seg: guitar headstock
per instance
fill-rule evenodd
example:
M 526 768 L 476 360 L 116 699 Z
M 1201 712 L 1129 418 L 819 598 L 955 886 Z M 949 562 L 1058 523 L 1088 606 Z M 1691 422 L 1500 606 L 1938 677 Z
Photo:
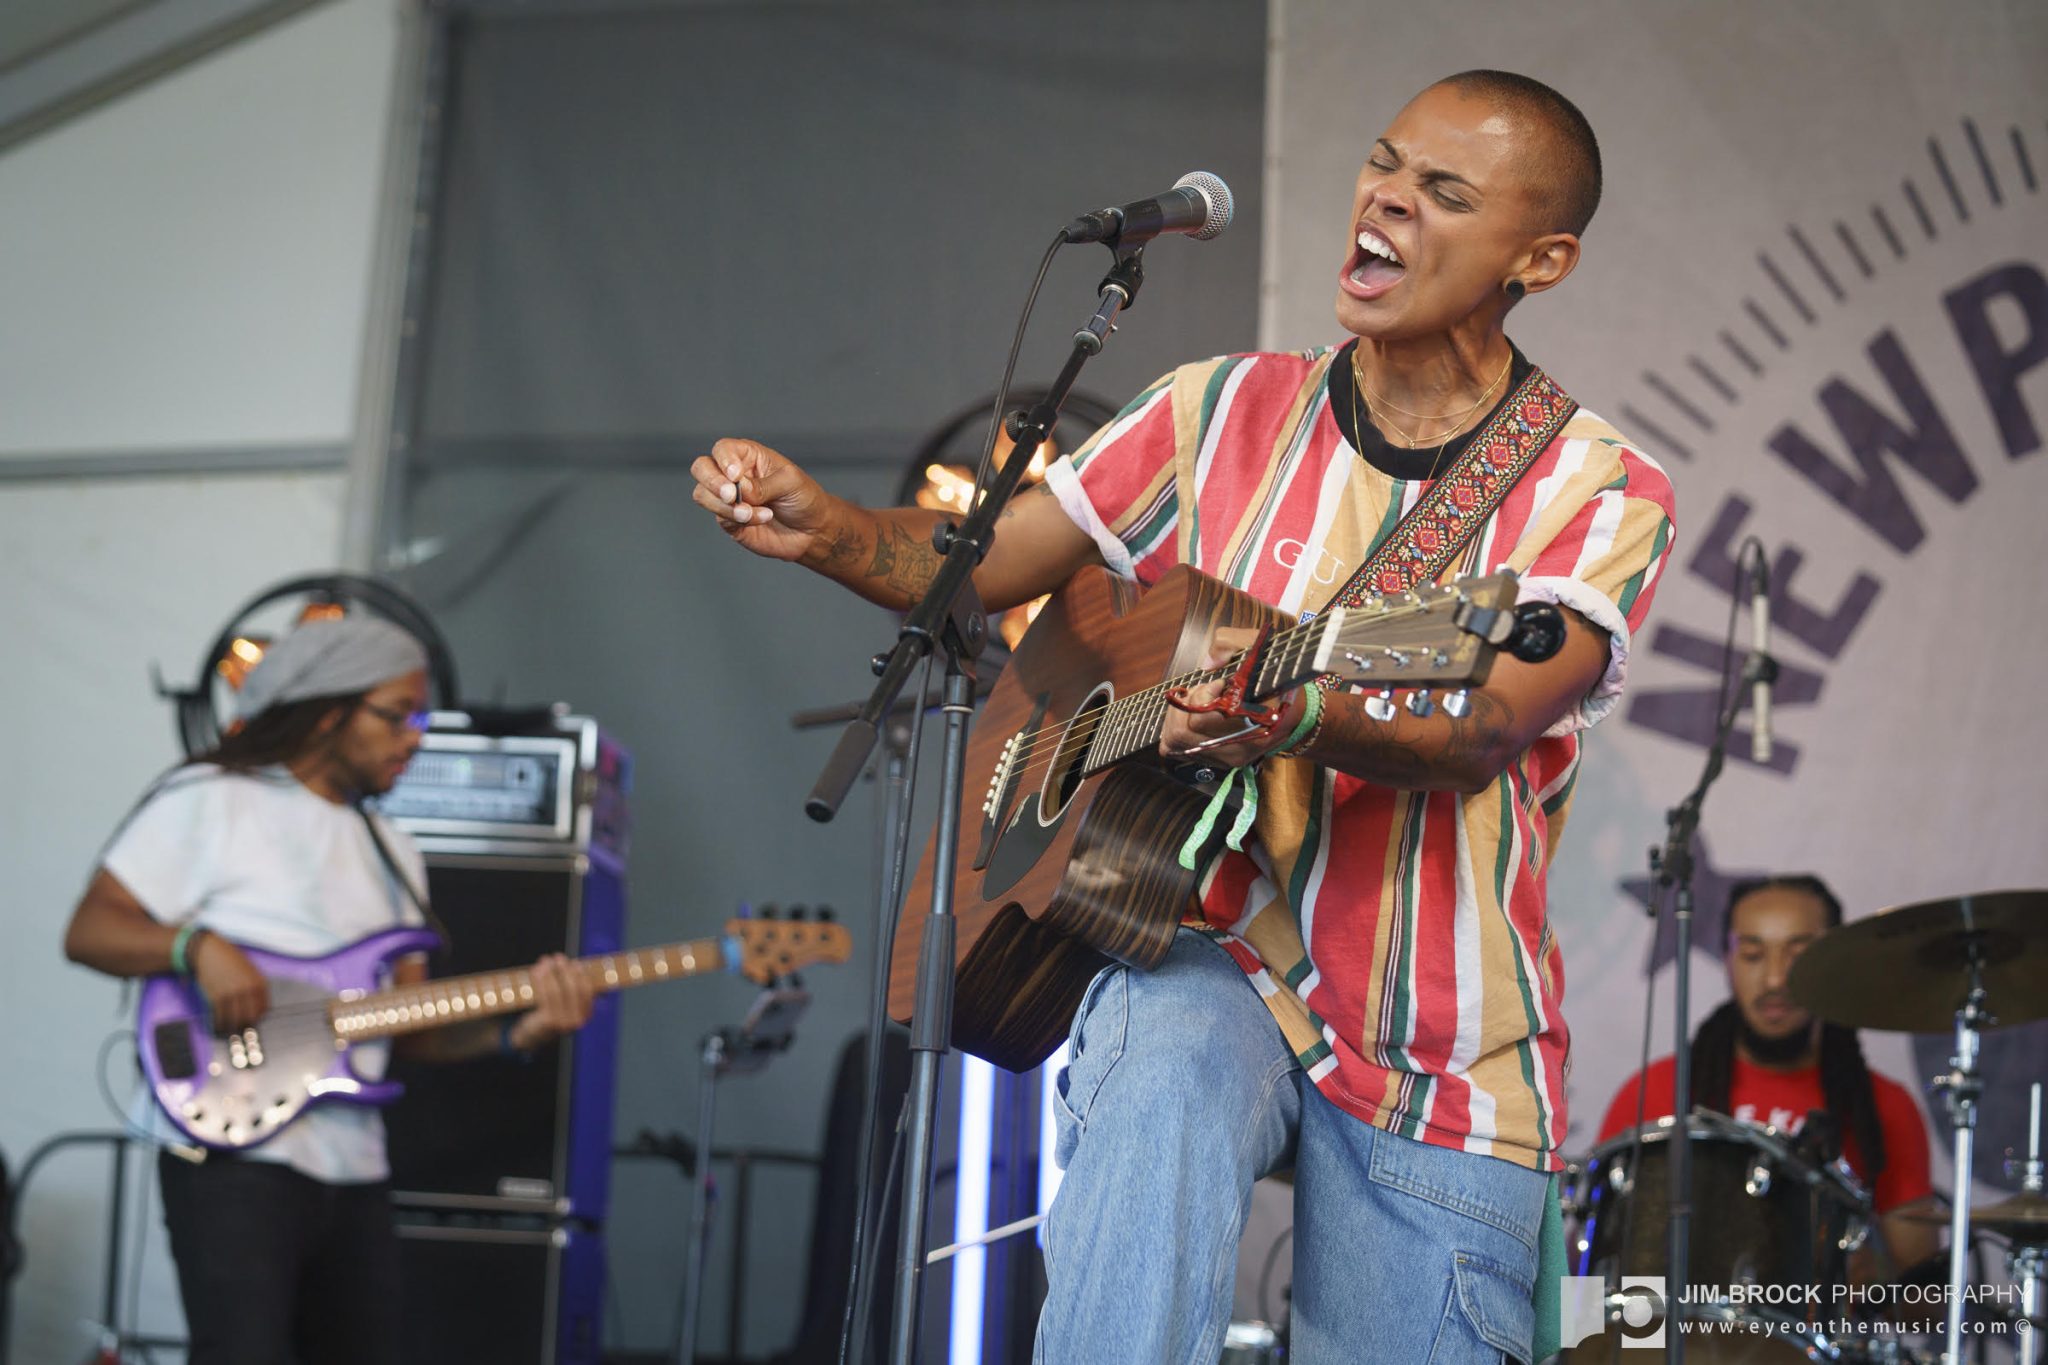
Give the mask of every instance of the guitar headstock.
M 1384 688 L 1417 688 L 1449 683 L 1484 683 L 1494 655 L 1516 631 L 1517 578 L 1513 572 L 1503 571 L 1369 600 L 1359 607 L 1334 609 L 1327 615 L 1328 633 L 1318 653 L 1325 661 L 1323 670 L 1353 683 Z
M 753 918 L 728 920 L 723 932 L 739 946 L 739 960 L 734 971 L 764 986 L 814 963 L 844 963 L 851 954 L 851 938 L 845 927 L 824 919 L 806 920 L 793 911 L 789 918 L 775 918 L 770 911 Z

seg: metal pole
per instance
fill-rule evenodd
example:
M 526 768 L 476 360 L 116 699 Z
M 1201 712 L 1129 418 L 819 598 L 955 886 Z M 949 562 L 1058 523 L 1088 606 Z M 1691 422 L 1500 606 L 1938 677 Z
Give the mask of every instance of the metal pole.
M 1977 1117 L 1979 1027 L 1986 1021 L 1980 959 L 1974 940 L 1969 945 L 1969 993 L 1957 1016 L 1952 1071 L 1937 1082 L 1946 1092 L 1954 1129 L 1954 1177 L 1950 1227 L 1946 1358 L 1954 1365 L 1962 1361 L 1962 1328 L 1965 1288 L 1968 1282 L 1970 1200 L 1973 1180 L 1974 1133 Z
M 1675 941 L 1674 992 L 1673 1128 L 1668 1172 L 1669 1190 L 1668 1257 L 1665 1306 L 1666 1358 L 1670 1365 L 1683 1365 L 1686 1337 L 1680 1327 L 1689 1278 L 1689 1237 L 1692 1189 L 1689 1115 L 1691 1106 L 1689 1015 L 1690 955 L 1693 908 L 1691 879 L 1689 874 L 1677 884 L 1674 902 Z
M 673 1355 L 677 1365 L 693 1365 L 699 1326 L 699 1312 L 708 1243 L 708 1210 L 711 1179 L 712 1139 L 717 1081 L 726 1060 L 725 1038 L 721 1032 L 714 1032 L 705 1039 L 701 1056 L 700 1103 L 695 1155 L 693 1196 L 686 1251 L 689 1257 L 684 1310 Z
M 946 719 L 930 916 L 925 924 L 911 1041 L 912 1071 L 909 1098 L 910 1126 L 890 1349 L 891 1365 L 913 1365 L 924 1278 L 927 1227 L 940 1064 L 951 1043 L 951 990 L 957 926 L 953 914 L 954 860 L 958 844 L 968 725 L 973 709 L 973 675 L 949 647 L 943 711 Z

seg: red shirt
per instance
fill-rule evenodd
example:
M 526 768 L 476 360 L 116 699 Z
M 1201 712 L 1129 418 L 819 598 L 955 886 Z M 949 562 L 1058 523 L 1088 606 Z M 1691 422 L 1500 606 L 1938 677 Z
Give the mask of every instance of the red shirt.
M 1872 1191 L 1875 1209 L 1881 1213 L 1931 1194 L 1927 1129 L 1913 1098 L 1904 1088 L 1881 1075 L 1870 1074 L 1887 1162 Z M 1749 1063 L 1738 1054 L 1733 1060 L 1730 1094 L 1733 1117 L 1796 1134 L 1811 1109 L 1826 1109 L 1818 1066 L 1793 1071 L 1770 1070 Z M 1623 1085 L 1610 1105 L 1596 1139 L 1601 1143 L 1635 1126 L 1638 1083 L 1647 1076 L 1644 1122 L 1650 1122 L 1673 1113 L 1673 1059 L 1666 1056 Z M 1845 1122 L 1843 1136 L 1844 1158 L 1868 1186 L 1867 1166 Z

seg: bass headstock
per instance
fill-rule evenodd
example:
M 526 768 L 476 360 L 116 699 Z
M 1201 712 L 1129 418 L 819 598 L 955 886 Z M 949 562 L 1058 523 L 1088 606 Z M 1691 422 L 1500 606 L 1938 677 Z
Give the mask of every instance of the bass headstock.
M 851 937 L 845 927 L 830 921 L 830 911 L 821 909 L 815 919 L 804 918 L 802 909 L 794 909 L 787 918 L 777 917 L 770 910 L 750 918 L 736 918 L 727 922 L 723 931 L 738 947 L 738 963 L 732 970 L 764 986 L 815 963 L 844 963 L 851 955 Z

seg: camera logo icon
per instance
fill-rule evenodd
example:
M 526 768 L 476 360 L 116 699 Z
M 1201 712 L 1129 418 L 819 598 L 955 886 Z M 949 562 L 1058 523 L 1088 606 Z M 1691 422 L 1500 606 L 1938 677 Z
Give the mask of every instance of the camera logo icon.
M 1612 1323 L 1624 1347 L 1661 1348 L 1665 1343 L 1668 1304 L 1664 1276 L 1624 1277 L 1615 1299 L 1618 1309 Z M 1610 1328 L 1610 1302 L 1606 1281 L 1600 1276 L 1564 1276 L 1560 1278 L 1560 1347 L 1572 1347 Z

